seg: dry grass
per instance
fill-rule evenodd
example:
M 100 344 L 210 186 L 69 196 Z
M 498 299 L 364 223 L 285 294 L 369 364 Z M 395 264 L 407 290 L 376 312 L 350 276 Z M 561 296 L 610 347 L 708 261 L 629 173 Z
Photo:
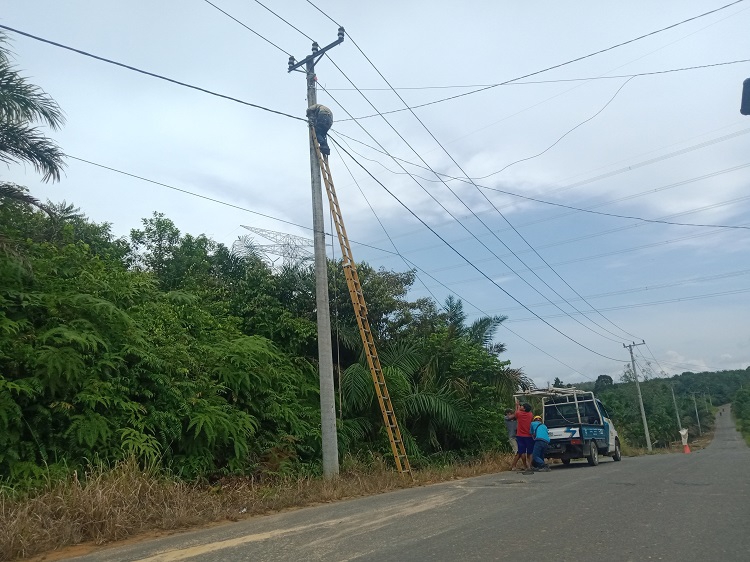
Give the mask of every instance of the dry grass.
M 232 520 L 292 507 L 299 507 L 427 484 L 508 470 L 510 455 L 489 454 L 473 462 L 415 471 L 413 479 L 395 474 L 381 459 L 375 458 L 366 463 L 345 458 L 340 477 L 334 480 L 318 478 L 280 478 L 260 483 L 251 478 L 231 478 L 214 485 L 189 483 L 141 470 L 135 462 L 122 463 L 111 469 L 94 468 L 81 479 L 75 477 L 49 486 L 32 494 L 19 497 L 0 490 L 0 560 L 23 558 L 80 543 L 104 544 L 149 531 L 178 529 L 225 520 Z

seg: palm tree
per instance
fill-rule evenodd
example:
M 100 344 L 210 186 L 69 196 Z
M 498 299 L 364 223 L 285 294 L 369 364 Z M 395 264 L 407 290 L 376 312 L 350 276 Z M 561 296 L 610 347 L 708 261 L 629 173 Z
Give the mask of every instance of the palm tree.
M 32 164 L 42 176 L 43 181 L 59 181 L 64 164 L 62 151 L 55 142 L 46 137 L 34 123 L 40 122 L 55 130 L 59 129 L 65 121 L 61 109 L 51 97 L 38 87 L 28 82 L 11 64 L 5 35 L 0 34 L 0 163 L 25 162 Z

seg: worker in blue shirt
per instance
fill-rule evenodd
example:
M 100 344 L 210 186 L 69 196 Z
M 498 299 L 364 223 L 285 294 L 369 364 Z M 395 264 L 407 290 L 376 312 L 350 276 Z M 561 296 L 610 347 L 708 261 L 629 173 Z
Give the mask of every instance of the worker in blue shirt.
M 534 444 L 532 456 L 532 468 L 536 471 L 547 472 L 551 470 L 549 466 L 545 462 L 545 456 L 550 440 L 549 434 L 547 426 L 543 422 L 541 416 L 536 415 L 533 419 L 530 428 L 531 434 L 534 440 Z

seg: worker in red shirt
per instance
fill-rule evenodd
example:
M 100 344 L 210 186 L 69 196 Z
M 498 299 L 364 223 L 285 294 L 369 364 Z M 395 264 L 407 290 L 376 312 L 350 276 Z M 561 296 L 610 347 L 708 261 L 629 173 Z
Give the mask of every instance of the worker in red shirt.
M 531 405 L 527 403 L 520 404 L 516 399 L 516 409 L 513 415 L 517 422 L 516 438 L 518 446 L 518 450 L 511 465 L 511 470 L 515 470 L 518 461 L 522 460 L 525 470 L 531 470 L 531 461 L 534 445 L 534 441 L 531 435 L 530 428 L 533 416 Z

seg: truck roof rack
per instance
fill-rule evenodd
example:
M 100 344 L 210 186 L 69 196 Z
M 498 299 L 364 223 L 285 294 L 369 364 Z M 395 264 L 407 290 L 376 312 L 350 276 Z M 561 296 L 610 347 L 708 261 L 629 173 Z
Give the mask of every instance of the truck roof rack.
M 568 388 L 549 387 L 545 389 L 527 390 L 515 393 L 513 397 L 530 396 L 546 397 L 569 396 L 579 394 L 592 394 L 592 391 L 586 391 L 572 387 Z

